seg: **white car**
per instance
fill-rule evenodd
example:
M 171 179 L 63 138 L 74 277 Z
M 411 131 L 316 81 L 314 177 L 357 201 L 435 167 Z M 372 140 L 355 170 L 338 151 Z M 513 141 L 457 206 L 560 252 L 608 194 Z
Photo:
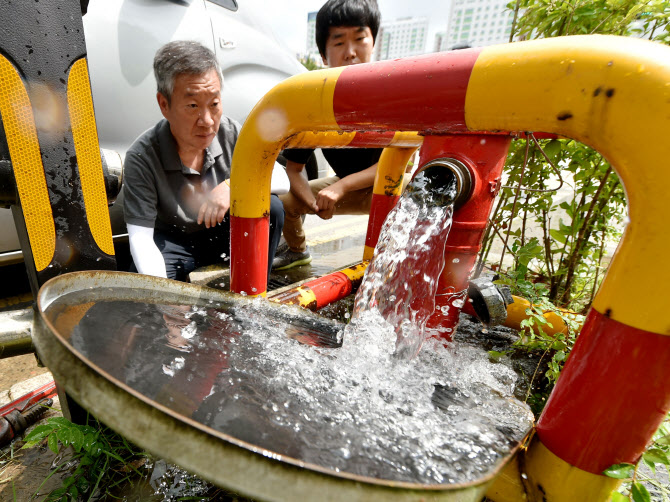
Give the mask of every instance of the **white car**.
M 222 103 L 224 113 L 242 123 L 258 100 L 276 84 L 288 77 L 306 70 L 291 53 L 280 45 L 262 19 L 263 2 L 256 0 L 90 0 L 83 19 L 96 120 L 101 148 L 117 151 L 122 156 L 137 137 L 161 118 L 156 99 L 156 85 L 153 73 L 153 57 L 159 47 L 172 40 L 186 39 L 198 41 L 216 52 L 224 75 Z M 19 263 L 23 258 L 10 209 L 0 209 L 0 265 Z M 110 211 L 115 241 L 127 237 L 120 202 L 119 198 Z

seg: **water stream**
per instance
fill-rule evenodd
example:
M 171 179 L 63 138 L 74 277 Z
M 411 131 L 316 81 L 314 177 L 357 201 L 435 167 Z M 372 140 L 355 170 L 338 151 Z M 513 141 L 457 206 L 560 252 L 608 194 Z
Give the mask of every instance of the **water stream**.
M 348 336 L 355 337 L 361 323 L 369 321 L 366 312 L 377 311 L 386 326 L 390 325 L 397 335 L 396 355 L 407 360 L 417 355 L 427 335 L 425 323 L 434 310 L 439 277 L 444 267 L 444 250 L 452 223 L 453 203 L 456 196 L 456 177 L 448 178 L 437 192 L 432 185 L 430 176 L 423 171 L 416 176 L 384 223 L 374 255 L 356 297 L 352 323 L 345 329 Z
M 413 196 L 402 197 L 356 302 L 355 318 L 348 326 L 294 309 L 269 304 L 263 299 L 222 302 L 199 300 L 193 306 L 132 300 L 138 292 L 99 288 L 62 296 L 51 305 L 46 314 L 62 337 L 95 368 L 150 399 L 200 423 L 232 441 L 277 459 L 386 480 L 433 484 L 470 482 L 488 473 L 529 430 L 533 418 L 527 406 L 512 397 L 517 375 L 507 366 L 490 362 L 486 350 L 469 345 L 445 344 L 424 335 L 421 324 L 432 311 L 435 284 L 443 265 L 439 262 L 450 223 L 450 207 L 422 207 Z

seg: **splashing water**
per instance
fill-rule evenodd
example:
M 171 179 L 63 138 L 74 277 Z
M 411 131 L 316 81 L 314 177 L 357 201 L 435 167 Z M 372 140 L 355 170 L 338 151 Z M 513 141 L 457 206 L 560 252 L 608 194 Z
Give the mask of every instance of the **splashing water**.
M 512 397 L 517 375 L 507 366 L 491 362 L 485 349 L 465 344 L 444 346 L 442 341 L 424 336 L 425 319 L 433 312 L 436 283 L 444 264 L 444 246 L 451 222 L 451 205 L 429 204 L 430 195 L 411 189 L 385 225 L 378 249 L 356 300 L 355 317 L 347 327 L 310 314 L 269 304 L 261 299 L 239 299 L 229 304 L 210 303 L 193 306 L 117 301 L 99 301 L 82 317 L 78 306 L 72 310 L 79 324 L 69 321 L 68 306 L 94 301 L 89 289 L 80 298 L 63 298 L 51 305 L 49 315 L 73 332 L 64 336 L 74 348 L 113 376 L 157 402 L 207 426 L 213 431 L 233 436 L 272 458 L 302 465 L 316 465 L 333 471 L 386 480 L 428 484 L 467 483 L 489 474 L 514 444 L 520 441 L 532 426 L 532 415 L 527 406 Z M 118 326 L 103 338 L 99 332 Z M 113 293 L 101 292 L 100 300 Z
M 439 278 L 444 266 L 444 248 L 451 228 L 456 181 L 453 177 L 448 181 L 450 186 L 440 186 L 443 196 L 438 201 L 432 192 L 429 181 L 421 172 L 412 182 L 384 223 L 374 255 L 356 297 L 352 324 L 346 330 L 347 335 L 354 337 L 360 323 L 356 320 L 365 312 L 376 310 L 393 328 L 397 336 L 396 356 L 407 359 L 416 356 L 426 338 L 425 323 L 434 310 Z
M 359 332 L 339 348 L 300 344 L 295 340 L 313 330 L 329 334 L 332 342 L 338 335 L 330 329 L 341 325 L 332 322 L 330 327 L 313 317 L 278 318 L 278 308 L 259 298 L 230 306 L 215 303 L 191 307 L 122 301 L 96 301 L 89 289 L 78 299 L 65 297 L 48 308 L 56 326 L 72 326 L 71 316 L 81 317 L 78 305 L 70 315 L 68 305 L 94 303 L 68 337 L 70 345 L 94 365 L 157 403 L 200 423 L 217 433 L 227 434 L 278 460 L 324 467 L 334 471 L 387 480 L 432 484 L 463 483 L 486 475 L 509 451 L 509 445 L 521 440 L 532 424 L 532 416 L 526 406 L 512 398 L 516 375 L 509 367 L 489 362 L 487 351 L 467 345 L 446 348 L 434 339 L 427 340 L 422 351 L 410 361 L 394 357 L 395 331 L 374 309 L 358 316 Z

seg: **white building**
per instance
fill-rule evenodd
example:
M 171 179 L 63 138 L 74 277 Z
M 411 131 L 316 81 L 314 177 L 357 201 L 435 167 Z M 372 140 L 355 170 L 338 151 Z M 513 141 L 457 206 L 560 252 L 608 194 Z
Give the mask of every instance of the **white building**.
M 315 29 L 317 12 L 309 12 L 307 20 L 306 51 L 305 55 L 312 58 L 319 64 L 321 64 L 321 59 L 318 48 L 316 42 L 315 33 Z
M 447 33 L 443 31 L 435 34 L 434 42 L 433 47 L 433 52 L 440 52 L 449 50 L 448 40 L 446 34 Z
M 510 33 L 514 14 L 512 10 L 505 9 L 509 0 L 452 0 L 451 8 L 446 37 L 447 50 L 457 46 L 467 45 L 473 47 L 479 47 L 501 43 L 509 42 Z
M 376 39 L 374 55 L 374 59 L 378 61 L 418 55 L 425 53 L 429 22 L 427 18 L 401 18 L 394 21 L 382 22 Z

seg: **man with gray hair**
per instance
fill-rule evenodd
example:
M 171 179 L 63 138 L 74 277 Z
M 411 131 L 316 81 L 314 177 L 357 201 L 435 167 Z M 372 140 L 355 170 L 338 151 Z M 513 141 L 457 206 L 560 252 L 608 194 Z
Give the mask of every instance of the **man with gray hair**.
M 131 253 L 136 269 L 140 273 L 185 281 L 193 269 L 221 261 L 230 255 L 230 236 L 228 212 L 230 205 L 230 169 L 234 147 L 241 127 L 232 119 L 223 115 L 221 104 L 222 75 L 214 53 L 195 41 L 173 41 L 160 48 L 154 57 L 154 72 L 157 83 L 157 101 L 164 118 L 136 140 L 127 152 L 124 164 L 124 214 L 129 236 Z M 274 193 L 271 198 L 270 222 L 269 271 L 281 234 L 285 214 L 281 202 Z M 272 191 L 277 194 L 287 191 L 287 185 L 277 186 L 281 178 L 273 176 Z

